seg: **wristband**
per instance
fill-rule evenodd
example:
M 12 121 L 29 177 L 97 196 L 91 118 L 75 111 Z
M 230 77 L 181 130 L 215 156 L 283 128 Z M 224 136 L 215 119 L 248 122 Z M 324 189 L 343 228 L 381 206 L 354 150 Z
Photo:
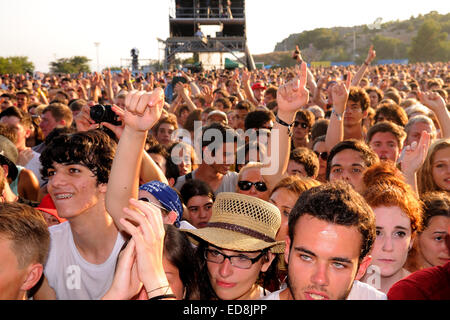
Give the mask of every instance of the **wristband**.
M 168 298 L 173 298 L 177 299 L 176 298 L 175 294 L 163 294 L 165 295 L 160 295 L 147 299 L 150 300 L 160 300 Z
M 283 126 L 287 127 L 288 129 L 288 133 L 289 137 L 292 137 L 293 133 L 293 129 L 292 131 L 295 121 L 290 124 L 287 123 L 282 120 L 278 117 L 278 114 L 276 117 L 276 122 Z
M 170 287 L 170 285 L 164 285 L 166 286 L 162 286 L 149 291 L 147 291 L 148 296 L 151 292 L 152 292 L 157 290 L 166 288 L 166 293 Z
M 334 107 L 332 110 L 332 113 L 336 115 L 337 118 L 340 122 L 342 119 L 342 114 L 339 114 L 335 112 Z
M 369 66 L 369 62 L 368 64 L 365 60 L 364 63 L 366 66 Z

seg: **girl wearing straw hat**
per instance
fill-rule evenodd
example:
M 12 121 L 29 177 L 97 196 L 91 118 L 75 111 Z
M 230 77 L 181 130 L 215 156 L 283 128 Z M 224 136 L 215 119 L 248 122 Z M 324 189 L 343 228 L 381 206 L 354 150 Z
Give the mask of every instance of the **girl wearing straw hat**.
M 240 299 L 247 300 L 259 299 L 268 293 L 263 287 L 273 286 L 273 281 L 277 281 L 277 254 L 284 251 L 284 241 L 276 241 L 276 235 L 281 223 L 281 217 L 279 209 L 266 201 L 251 196 L 234 193 L 223 192 L 218 195 L 213 205 L 212 214 L 207 227 L 199 229 L 180 229 L 186 232 L 197 245 L 197 256 L 201 262 L 201 269 L 200 276 L 205 278 L 199 280 L 203 286 L 201 293 L 201 300 L 215 299 L 232 300 Z

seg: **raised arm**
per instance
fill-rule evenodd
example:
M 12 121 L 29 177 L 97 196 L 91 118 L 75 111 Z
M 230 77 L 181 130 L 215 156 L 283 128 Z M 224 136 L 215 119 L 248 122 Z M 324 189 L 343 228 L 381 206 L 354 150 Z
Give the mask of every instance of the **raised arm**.
M 417 173 L 420 168 L 423 164 L 425 160 L 428 150 L 430 143 L 430 135 L 426 131 L 422 131 L 420 139 L 418 143 L 414 141 L 411 145 L 405 146 L 399 161 L 401 169 L 407 183 L 418 193 L 417 180 Z
M 192 94 L 192 96 L 195 96 L 201 94 L 201 90 L 200 89 L 196 83 L 193 78 L 188 75 L 183 71 L 182 70 L 182 75 L 186 78 L 190 86 Z
M 325 84 L 329 81 L 330 77 L 328 74 L 324 74 L 318 78 L 315 89 L 313 93 L 313 102 L 323 109 L 324 111 L 328 111 L 326 109 L 327 105 L 327 101 L 322 97 L 321 91 L 322 91 Z
M 126 69 L 122 69 L 122 73 L 127 86 L 129 92 L 133 90 L 134 90 L 133 83 L 132 85 L 131 78 L 131 74 L 130 70 Z
M 333 86 L 331 90 L 333 105 L 332 111 L 329 124 L 327 130 L 325 143 L 327 151 L 330 152 L 333 147 L 338 143 L 344 139 L 344 114 L 346 107 L 349 94 L 349 88 L 351 80 L 351 75 L 349 71 L 347 78 L 346 83 L 338 83 Z
M 317 84 L 315 80 L 314 76 L 308 67 L 306 67 L 307 71 L 307 86 L 311 92 L 315 93 L 317 88 Z M 297 62 L 300 63 L 304 62 L 304 61 L 301 55 L 301 51 L 298 46 L 299 45 L 296 45 L 296 49 L 293 54 L 293 58 L 296 59 Z
M 197 107 L 190 98 L 188 92 L 188 91 L 180 81 L 179 83 L 177 83 L 175 87 L 175 92 L 176 90 L 177 94 L 181 96 L 181 98 L 188 107 L 189 108 L 189 112 L 191 112 L 197 109 Z M 179 106 L 175 109 L 176 110 L 177 110 Z
M 165 233 L 164 227 L 161 215 L 152 206 L 147 203 L 130 199 L 130 206 L 137 209 L 124 208 L 124 218 L 119 221 L 121 225 L 132 237 L 119 260 L 118 266 L 110 289 L 102 299 L 130 299 L 141 290 L 140 299 L 176 299 L 165 272 L 163 264 L 164 241 Z M 146 291 L 142 294 L 141 289 L 143 283 Z
M 160 88 L 156 88 L 151 94 L 144 91 L 134 91 L 129 93 L 126 98 L 123 120 L 125 124 L 124 129 L 121 135 L 113 162 L 108 184 L 106 196 L 106 207 L 109 213 L 115 222 L 118 228 L 122 230 L 122 227 L 119 221 L 123 216 L 122 208 L 127 207 L 129 198 L 137 198 L 139 183 L 139 177 L 147 132 L 159 119 L 164 105 L 164 91 Z
M 111 104 L 114 103 L 114 94 L 112 84 L 112 77 L 110 69 L 104 71 L 105 83 L 105 90 L 107 97 L 108 100 Z
M 373 60 L 376 56 L 376 52 L 377 51 L 373 50 L 373 45 L 371 45 L 367 56 L 364 62 L 361 66 L 357 73 L 355 75 L 351 84 L 353 86 L 358 86 L 368 67 Z
M 250 84 L 250 80 L 251 72 L 247 70 L 244 69 L 242 72 L 242 85 L 247 98 L 247 100 L 251 101 L 254 105 L 258 105 L 259 103 L 255 98 L 252 90 Z
M 277 96 L 278 109 L 277 118 L 274 124 L 269 145 L 271 157 L 270 168 L 264 168 L 260 171 L 266 182 L 268 182 L 270 188 L 273 188 L 283 174 L 286 172 L 289 160 L 291 140 L 291 134 L 293 129 L 293 125 L 297 111 L 306 105 L 309 100 L 309 91 L 305 88 L 307 77 L 307 68 L 306 63 L 302 63 L 301 67 L 296 66 L 297 75 L 293 80 L 283 85 L 278 89 Z
M 418 93 L 420 102 L 431 109 L 435 114 L 441 130 L 442 138 L 450 138 L 450 115 L 447 109 L 446 104 L 443 98 L 436 92 L 426 92 L 426 93 L 419 91 Z

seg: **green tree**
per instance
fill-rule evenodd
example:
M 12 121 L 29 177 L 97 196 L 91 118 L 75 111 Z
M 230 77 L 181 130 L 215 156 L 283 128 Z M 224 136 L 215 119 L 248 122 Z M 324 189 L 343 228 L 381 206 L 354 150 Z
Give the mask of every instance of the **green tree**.
M 16 73 L 22 74 L 27 73 L 32 74 L 34 70 L 34 65 L 32 62 L 28 61 L 28 57 L 20 56 L 13 56 L 9 57 L 0 57 L 0 74 L 18 74 Z
M 395 38 L 380 36 L 382 35 L 377 35 L 370 40 L 376 50 L 377 59 L 395 59 L 406 58 L 407 56 L 406 44 L 400 40 Z
M 55 61 L 50 62 L 50 71 L 54 73 L 71 73 L 90 72 L 89 61 L 91 60 L 84 56 L 75 56 L 70 58 L 61 58 Z
M 448 61 L 450 58 L 450 47 L 447 40 L 448 35 L 446 32 L 442 32 L 440 24 L 432 19 L 427 19 L 422 25 L 413 39 L 409 53 L 409 58 L 411 62 L 425 62 Z
M 300 43 L 300 47 L 308 47 L 311 43 L 316 48 L 320 50 L 327 49 L 331 48 L 339 43 L 340 40 L 339 33 L 331 29 L 322 28 L 318 28 L 310 31 L 305 31 L 300 34 L 297 39 L 297 43 Z

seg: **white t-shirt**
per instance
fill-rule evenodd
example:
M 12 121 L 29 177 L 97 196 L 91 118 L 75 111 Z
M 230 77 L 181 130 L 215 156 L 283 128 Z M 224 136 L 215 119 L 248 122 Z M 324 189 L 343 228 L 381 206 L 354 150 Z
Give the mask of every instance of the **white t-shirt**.
M 33 156 L 30 160 L 25 166 L 25 168 L 31 170 L 36 176 L 39 182 L 39 185 L 42 187 L 45 181 L 42 179 L 41 175 L 40 170 L 42 166 L 40 160 L 39 161 L 40 155 L 40 154 L 33 150 L 32 151 Z
M 368 284 L 355 280 L 353 286 L 349 295 L 346 300 L 387 300 L 387 295 Z
M 355 280 L 352 288 L 346 300 L 387 300 L 386 294 L 365 283 Z M 280 292 L 285 289 L 281 289 L 272 293 L 262 298 L 261 300 L 280 300 Z
M 45 276 L 49 284 L 55 291 L 57 300 L 97 300 L 104 296 L 110 287 L 113 279 L 118 255 L 125 241 L 120 232 L 119 233 L 114 247 L 108 259 L 103 263 L 98 265 L 87 262 L 80 254 L 77 249 L 73 240 L 73 235 L 68 221 L 49 228 L 51 239 L 49 255 L 44 271 Z
M 233 171 L 228 171 L 226 175 L 223 176 L 221 184 L 217 190 L 213 193 L 217 196 L 220 192 L 235 192 L 236 187 L 237 185 L 238 177 L 238 173 Z M 179 191 L 180 191 L 182 186 L 183 186 L 186 181 L 186 175 L 185 175 L 178 178 L 176 183 L 173 187 Z M 192 171 L 192 179 L 196 179 L 195 175 L 196 171 Z M 204 182 L 208 183 L 208 180 Z

